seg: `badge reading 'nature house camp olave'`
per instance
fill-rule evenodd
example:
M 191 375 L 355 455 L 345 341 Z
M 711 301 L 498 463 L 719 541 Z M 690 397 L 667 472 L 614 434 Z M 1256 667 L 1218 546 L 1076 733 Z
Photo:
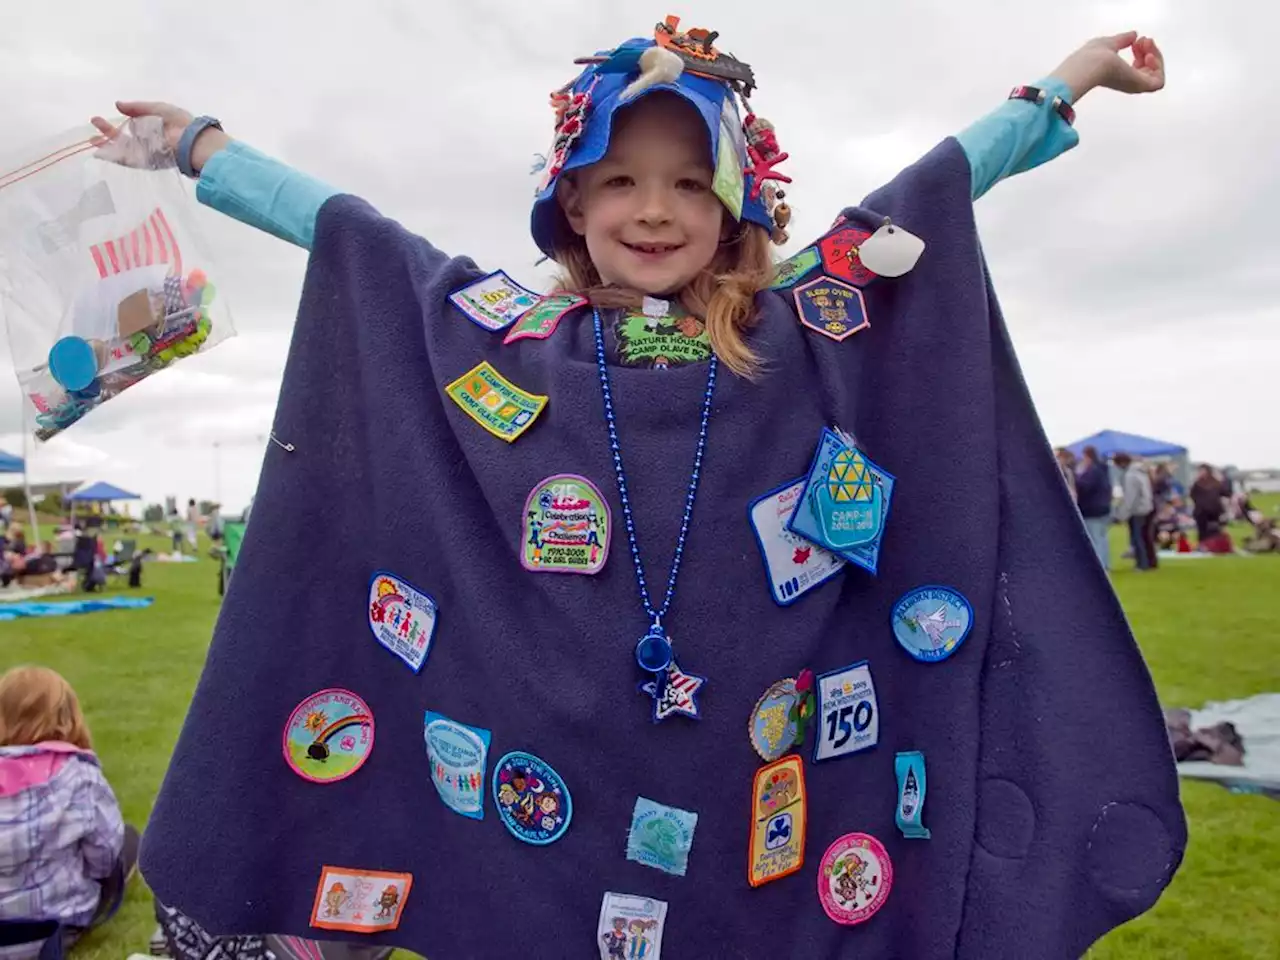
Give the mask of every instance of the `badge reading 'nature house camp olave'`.
M 798 286 L 793 294 L 799 319 L 804 326 L 839 342 L 870 326 L 862 293 L 851 285 L 824 277 Z
M 967 599 L 956 590 L 943 586 L 931 585 L 917 588 L 904 595 L 894 606 L 891 615 L 892 630 L 899 644 L 915 659 L 922 662 L 936 662 L 947 658 L 955 652 L 967 637 L 972 627 L 973 611 Z
M 446 386 L 446 392 L 460 408 L 488 432 L 508 442 L 514 441 L 529 427 L 548 402 L 548 397 L 528 393 L 503 378 L 486 360 Z
M 284 756 L 289 766 L 303 778 L 316 783 L 331 783 L 350 777 L 367 761 L 374 741 L 374 720 L 368 705 L 357 695 L 347 690 L 331 688 L 313 694 L 302 701 L 290 715 L 284 732 L 283 745 Z
M 514 282 L 502 270 L 498 270 L 451 293 L 448 299 L 470 319 L 483 328 L 492 332 L 503 330 L 519 319 L 541 300 L 540 296 Z
M 524 506 L 521 563 L 526 570 L 541 572 L 596 574 L 603 568 L 607 555 L 612 527 L 609 507 L 601 491 L 586 478 L 572 474 L 557 474 L 542 480 L 531 492 Z
M 597 943 L 601 960 L 629 960 L 633 957 L 645 960 L 660 960 L 663 934 L 668 905 L 665 901 L 642 896 L 606 892 L 603 897 L 597 930 Z
M 787 522 L 801 500 L 806 478 L 799 478 L 754 500 L 749 507 L 749 515 L 764 561 L 772 596 L 776 603 L 784 606 L 795 602 L 805 593 L 825 582 L 843 569 L 847 561 L 842 557 L 799 536 L 787 528 Z
M 503 340 L 504 345 L 523 339 L 547 339 L 552 335 L 563 317 L 576 308 L 587 303 L 585 298 L 572 294 L 554 294 L 544 298 L 526 313 L 512 326 Z
M 483 819 L 484 796 L 484 779 L 491 731 L 456 722 L 440 714 L 426 711 L 424 725 L 424 738 L 434 786 L 445 804 L 460 815 L 475 819 Z
M 820 865 L 817 879 L 819 899 L 829 918 L 842 925 L 854 925 L 870 919 L 884 904 L 892 888 L 893 868 L 887 851 L 877 839 L 865 833 L 853 832 L 838 838 L 825 852 Z
M 818 762 L 845 756 L 876 746 L 879 732 L 879 711 L 874 686 L 868 662 L 863 661 L 820 676 L 817 681 L 818 713 L 819 728 L 815 743 L 814 761 Z
M 807 477 L 804 492 L 787 526 L 792 532 L 821 545 L 874 574 L 877 570 L 880 547 L 891 504 L 894 477 L 872 462 L 855 447 L 829 428 L 824 429 Z
M 507 830 L 519 840 L 535 845 L 546 845 L 560 838 L 568 827 L 572 817 L 572 801 L 567 785 L 557 772 L 543 760 L 529 753 L 515 751 L 504 755 L 497 763 L 493 777 L 493 793 L 499 816 Z
M 329 866 L 322 869 L 310 922 L 311 927 L 360 933 L 376 933 L 397 929 L 412 885 L 411 874 Z
M 379 571 L 373 575 L 370 585 L 368 618 L 371 631 L 378 642 L 401 659 L 417 674 L 429 655 L 437 617 L 437 606 L 433 598 L 390 572 Z
M 648 312 L 623 312 L 614 326 L 620 362 L 627 367 L 669 368 L 709 360 L 712 351 L 709 336 L 702 321 L 685 313 L 679 306 L 649 298 L 647 303 L 664 304 L 666 313 L 658 314 L 655 309 Z
M 758 770 L 753 783 L 752 807 L 753 817 L 749 856 L 749 884 L 754 887 L 784 877 L 801 869 L 804 855 L 807 803 L 802 760 L 794 753 Z

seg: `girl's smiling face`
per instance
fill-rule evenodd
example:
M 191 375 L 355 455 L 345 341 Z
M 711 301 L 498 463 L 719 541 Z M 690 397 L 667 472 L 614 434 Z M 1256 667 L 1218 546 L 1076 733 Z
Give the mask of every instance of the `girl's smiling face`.
M 712 190 L 713 172 L 707 130 L 696 110 L 677 95 L 660 92 L 645 96 L 616 115 L 607 154 L 601 160 L 563 179 L 557 195 L 571 228 L 584 239 L 591 258 L 603 281 L 656 295 L 676 293 L 710 264 L 721 240 L 725 210 Z

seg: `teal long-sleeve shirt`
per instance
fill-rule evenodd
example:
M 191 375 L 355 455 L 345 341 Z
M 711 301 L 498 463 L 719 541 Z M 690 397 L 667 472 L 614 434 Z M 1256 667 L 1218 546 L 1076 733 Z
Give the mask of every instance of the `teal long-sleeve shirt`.
M 317 214 L 325 201 L 340 191 L 236 140 L 207 160 L 196 189 L 199 201 L 240 221 L 308 250 L 312 245 Z M 1076 146 L 1079 136 L 1048 104 L 1054 94 L 1070 102 L 1070 90 L 1058 78 L 1046 78 L 1035 85 L 1046 91 L 1046 103 L 1038 104 L 1020 100 L 1008 100 L 957 135 L 972 170 L 972 196 L 975 201 L 1002 179 L 1035 168 Z

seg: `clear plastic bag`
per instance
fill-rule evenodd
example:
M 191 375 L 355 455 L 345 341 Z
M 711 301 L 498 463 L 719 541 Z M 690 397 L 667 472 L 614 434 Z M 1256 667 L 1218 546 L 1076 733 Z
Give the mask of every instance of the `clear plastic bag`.
M 213 281 L 217 274 L 206 257 L 196 219 L 196 201 L 178 173 L 173 155 L 164 143 L 159 118 L 129 120 L 116 138 L 105 145 L 93 127 L 83 127 L 0 160 L 0 314 L 5 318 L 13 362 L 24 399 L 24 420 L 38 441 L 49 439 L 122 391 L 184 357 L 207 350 L 234 334 L 231 314 Z

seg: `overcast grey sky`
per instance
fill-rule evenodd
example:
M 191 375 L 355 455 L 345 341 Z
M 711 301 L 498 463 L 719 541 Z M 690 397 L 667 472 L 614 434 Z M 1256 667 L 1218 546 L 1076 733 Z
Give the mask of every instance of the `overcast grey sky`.
M 1036 80 L 1088 37 L 1133 28 L 1154 36 L 1167 54 L 1169 87 L 1155 96 L 1131 97 L 1096 90 L 1079 105 L 1080 148 L 1047 166 L 1002 184 L 979 203 L 978 219 L 1001 301 L 1042 419 L 1053 441 L 1066 442 L 1107 427 L 1180 441 L 1197 457 L 1249 466 L 1280 466 L 1276 372 L 1280 357 L 1280 183 L 1274 173 L 1280 143 L 1280 92 L 1271 55 L 1280 12 L 1259 0 L 1027 3 L 1014 0 L 909 0 L 790 8 L 703 0 L 674 7 L 565 0 L 447 3 L 218 0 L 216 5 L 133 0 L 10 7 L 0 31 L 0 125 L 6 149 L 74 127 L 120 98 L 162 99 L 220 117 L 229 133 L 370 202 L 444 248 L 536 286 L 545 275 L 527 231 L 531 159 L 551 138 L 547 93 L 573 75 L 572 58 L 649 31 L 668 11 L 721 32 L 719 45 L 753 64 L 760 85 L 752 105 L 775 123 L 789 162 L 795 238 L 801 244 L 820 234 L 840 207 L 857 200 L 938 141 L 997 105 L 1012 85 Z M 202 209 L 219 290 L 233 308 L 239 337 L 136 386 L 32 454 L 33 479 L 106 479 L 152 499 L 219 496 L 234 509 L 251 495 L 274 407 L 305 263 L 305 253 Z M 0 375 L 0 447 L 20 453 L 19 392 L 11 372 Z

